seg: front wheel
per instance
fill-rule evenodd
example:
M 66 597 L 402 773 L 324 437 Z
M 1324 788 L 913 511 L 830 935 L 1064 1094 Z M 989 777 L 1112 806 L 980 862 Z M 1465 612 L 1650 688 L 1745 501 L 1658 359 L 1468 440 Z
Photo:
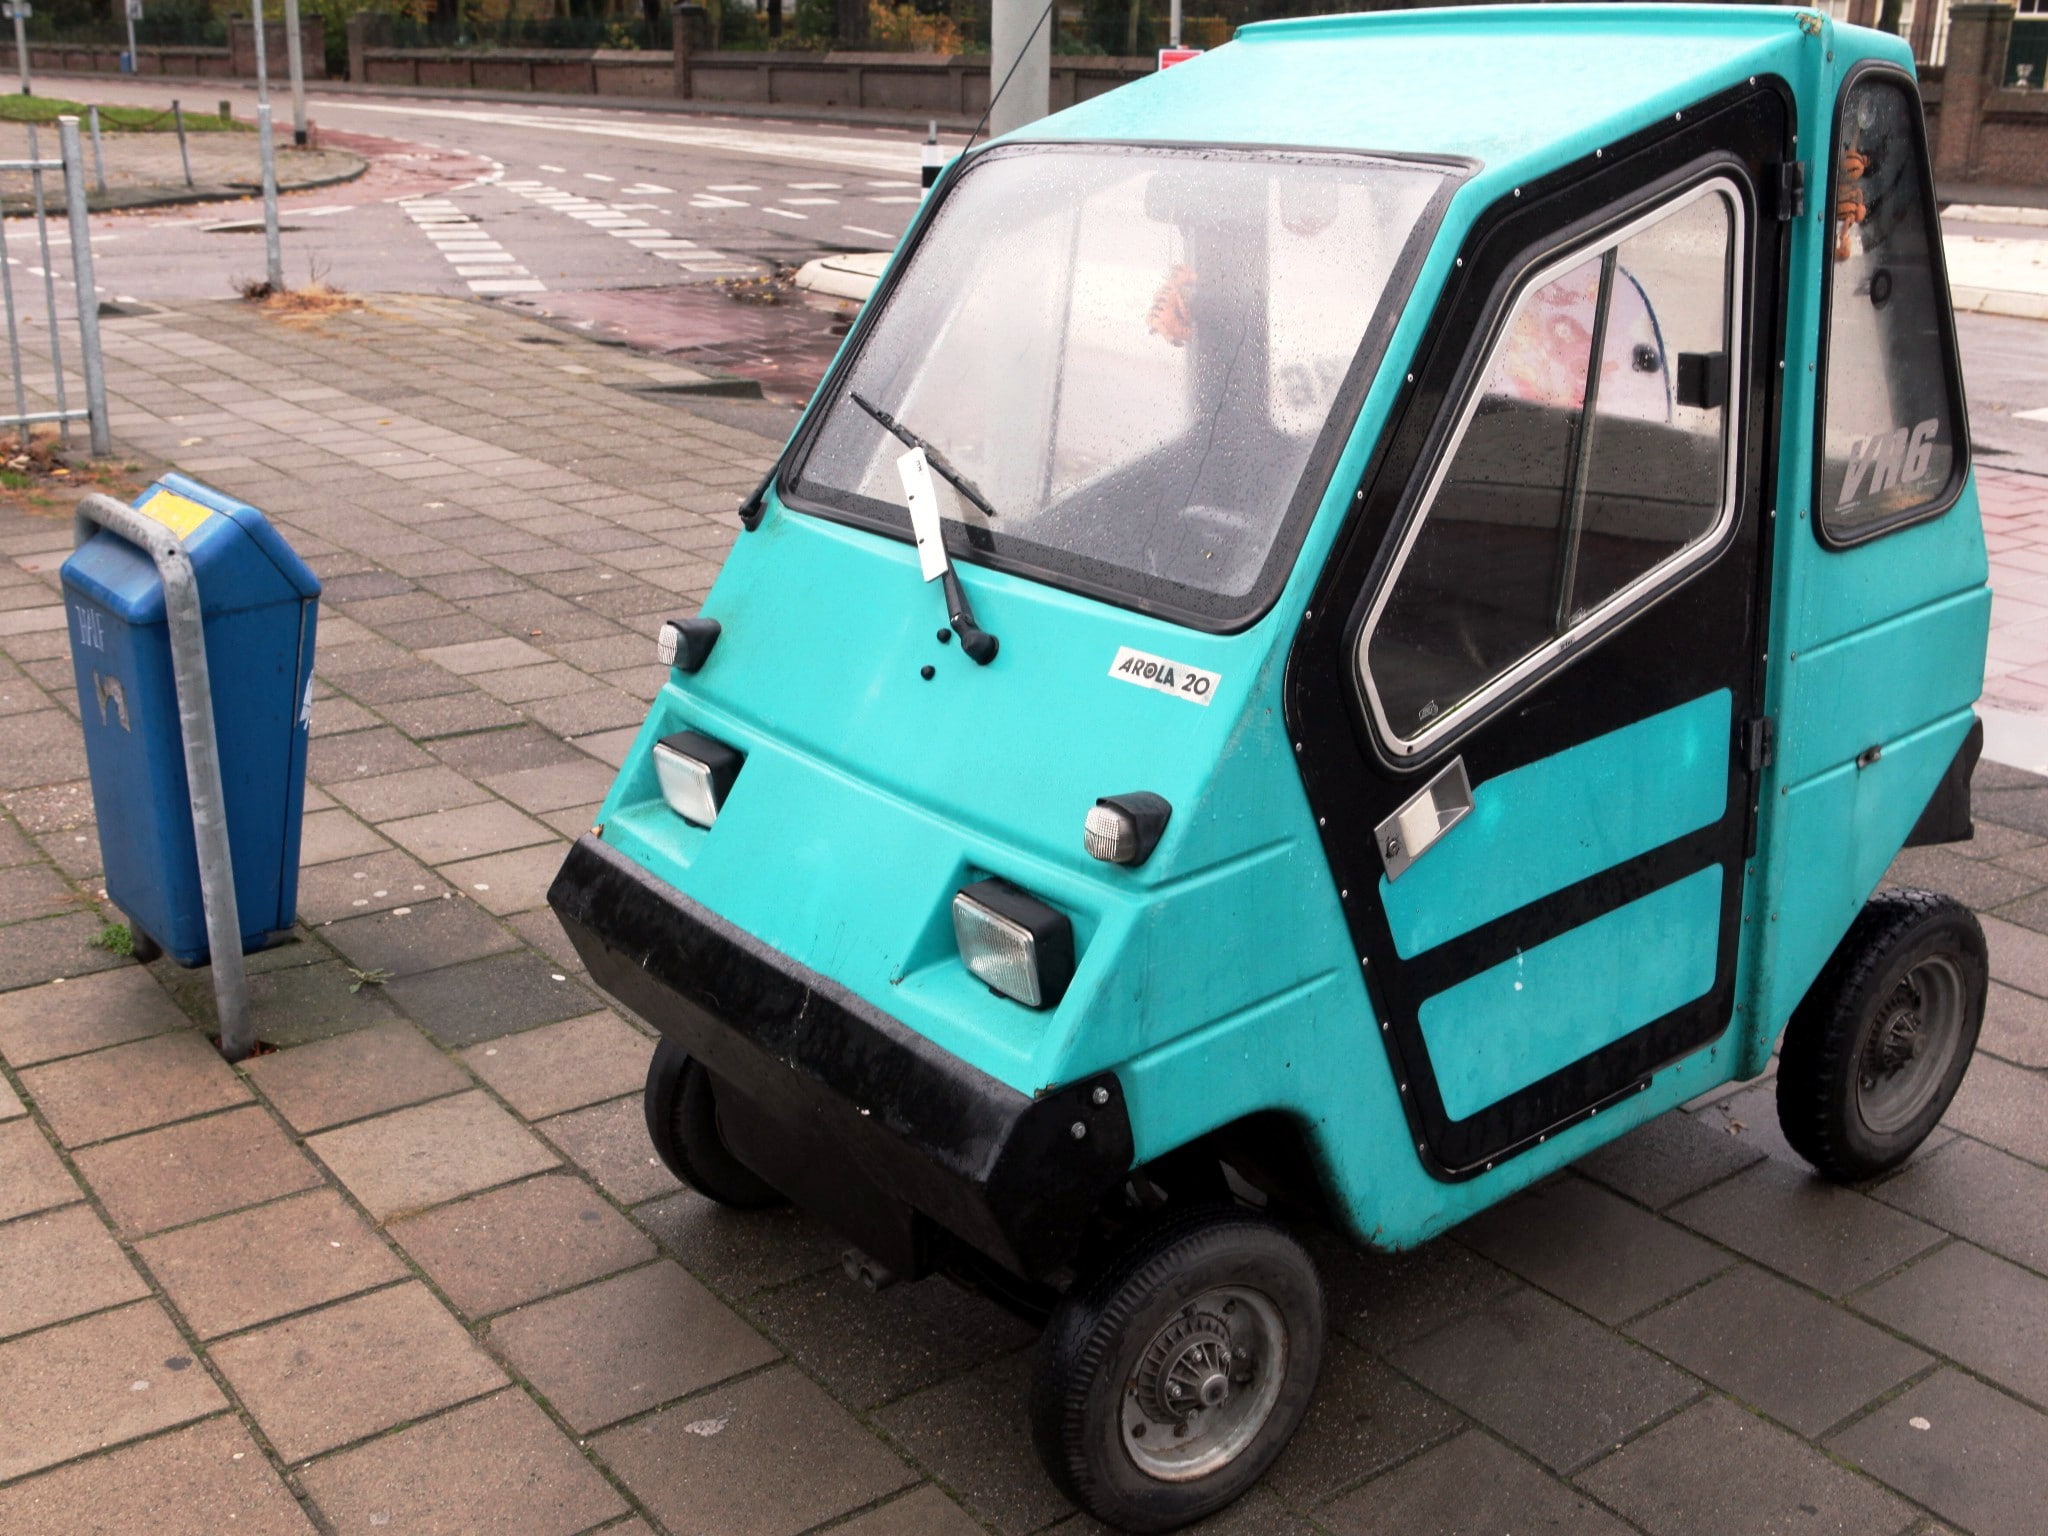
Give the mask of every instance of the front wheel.
M 1870 1178 L 1906 1160 L 1937 1124 L 1961 1084 L 1981 1027 L 1989 981 L 1986 941 L 1974 914 L 1953 898 L 1922 890 L 1888 890 L 1868 902 L 1788 1023 L 1781 1051 L 1777 1099 L 1781 1128 L 1792 1147 L 1829 1178 L 1847 1182 Z
M 784 1197 L 732 1155 L 719 1131 L 713 1078 L 702 1064 L 665 1037 L 659 1041 L 650 1066 L 643 1100 L 647 1126 L 654 1147 L 664 1164 L 685 1184 L 715 1202 L 738 1209 L 760 1209 L 784 1203 Z
M 1134 1532 L 1163 1532 L 1193 1522 L 1235 1500 L 1261 1476 L 1298 1427 L 1315 1386 L 1325 1338 L 1324 1296 L 1312 1260 L 1297 1241 L 1272 1221 L 1230 1206 L 1186 1211 L 1142 1231 L 1126 1249 L 1056 1307 L 1042 1341 L 1030 1412 L 1036 1446 L 1050 1476 L 1070 1499 L 1110 1526 Z

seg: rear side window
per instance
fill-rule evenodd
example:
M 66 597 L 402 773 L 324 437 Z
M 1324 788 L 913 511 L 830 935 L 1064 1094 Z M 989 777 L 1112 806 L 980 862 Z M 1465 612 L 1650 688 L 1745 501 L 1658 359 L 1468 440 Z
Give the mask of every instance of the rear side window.
M 1359 678 L 1389 747 L 1403 756 L 1417 753 L 1629 606 L 1634 598 L 1710 553 L 1733 508 L 1731 379 L 1739 379 L 1741 203 L 1731 183 L 1716 179 L 1659 206 L 1601 240 L 1538 269 L 1515 297 L 1383 592 L 1361 634 Z
M 1885 72 L 1852 81 L 1842 96 L 1832 176 L 1832 236 L 1828 250 L 1828 311 L 1818 506 L 1821 531 L 1831 542 L 1849 543 L 1942 509 L 1952 500 L 1966 457 L 1966 427 L 1955 368 L 1946 289 L 1917 102 L 1903 78 Z

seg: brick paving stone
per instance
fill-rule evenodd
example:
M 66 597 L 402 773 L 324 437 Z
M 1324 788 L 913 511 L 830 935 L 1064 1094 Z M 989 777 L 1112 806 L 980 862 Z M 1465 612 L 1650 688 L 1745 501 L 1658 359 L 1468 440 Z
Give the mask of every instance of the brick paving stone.
M 1851 1304 L 1871 1317 L 2038 1405 L 2048 1405 L 2048 1280 L 1965 1243 L 1956 1242 L 1928 1256 L 1883 1283 L 1854 1297 Z
M 348 780 L 335 785 L 334 797 L 363 819 L 375 823 L 458 808 L 489 799 L 489 791 L 440 764 L 372 778 Z
M 899 1284 L 876 1294 L 835 1268 L 757 1298 L 742 1310 L 839 1400 L 868 1408 L 923 1388 L 996 1355 L 1011 1353 L 1031 1343 L 1038 1333 L 1005 1310 L 941 1277 Z
M 2048 1229 L 2041 1217 L 2048 1208 L 2048 1172 L 1982 1143 L 1959 1137 L 1933 1155 L 1920 1157 L 1874 1189 L 1875 1197 L 2037 1271 L 2048 1273 Z
M 504 1375 L 462 1327 L 420 1284 L 412 1283 L 374 1292 L 222 1341 L 210 1347 L 210 1358 L 282 1457 L 299 1461 L 505 1385 Z
M 2048 1075 L 2023 1069 L 1989 1057 L 1974 1059 L 1944 1120 L 1949 1125 L 2035 1163 L 2048 1164 Z
M 588 1014 L 603 1005 L 597 996 L 550 960 L 522 950 L 395 980 L 382 989 L 392 1002 L 442 1044 L 461 1047 L 559 1020 Z
M 445 866 L 444 875 L 468 898 L 493 913 L 504 915 L 540 909 L 546 906 L 546 895 L 568 852 L 568 842 L 558 841 Z
M 1873 1399 L 1933 1363 L 1923 1352 L 1763 1271 L 1744 1265 L 1629 1326 L 1629 1333 L 1664 1356 L 1805 1435 L 1818 1436 Z
M 411 768 L 427 768 L 435 760 L 387 725 L 366 731 L 352 731 L 340 736 L 316 736 L 306 755 L 306 776 L 316 784 L 335 785 L 349 779 L 366 779 Z
M 1766 1531 L 1793 1536 L 1893 1536 L 1907 1526 L 1913 1511 L 1895 1497 L 1834 1463 L 1821 1451 L 1717 1398 L 1710 1398 L 1615 1453 L 1579 1477 L 1579 1484 L 1655 1536 L 1719 1536 L 1735 1530 Z
M 1314 1254 L 1323 1279 L 1330 1327 L 1369 1349 L 1382 1353 L 1438 1328 L 1518 1286 L 1518 1282 L 1502 1269 L 1455 1241 L 1432 1241 L 1413 1249 L 1395 1253 L 1372 1251 L 1344 1238 L 1311 1228 L 1301 1234 Z
M 1995 1056 L 2015 1064 L 2036 1069 L 2048 1068 L 2048 1001 L 1994 981 L 1989 990 L 1985 1017 L 1977 1048 L 1979 1052 Z
M 76 1164 L 123 1236 L 138 1236 L 223 1213 L 318 1185 L 321 1176 L 262 1109 L 253 1106 L 85 1149 L 76 1155 Z
M 53 1151 L 39 1128 L 25 1118 L 0 1125 L 0 1222 L 82 1199 L 84 1194 Z M 11 1092 L 0 1082 L 0 1096 L 11 1096 Z
M 490 1324 L 489 1341 L 574 1429 L 586 1433 L 779 1359 L 776 1348 L 674 1263 L 665 1260 L 510 1312 Z
M 655 1256 L 654 1244 L 579 1178 L 545 1175 L 393 1222 L 387 1230 L 457 1307 L 473 1317 L 500 1311 L 645 1262 Z
M 1393 1362 L 1425 1386 L 1559 1472 L 1566 1472 L 1600 1455 L 1643 1426 L 1693 1398 L 1699 1389 L 1682 1374 L 1537 1292 L 1523 1290 L 1509 1295 L 1393 1353 Z
M 28 1111 L 10 1083 L 0 1077 L 0 1123 L 15 1117 L 25 1115 Z
M 475 675 L 471 680 L 480 689 L 509 704 L 521 704 L 531 700 L 579 691 L 589 685 L 589 675 L 563 663 L 552 662 Z
M 604 1477 L 523 1393 L 513 1390 L 467 1405 L 318 1462 L 299 1473 L 300 1480 L 338 1536 L 387 1529 L 422 1536 L 458 1536 L 477 1531 L 516 1531 L 522 1536 L 571 1536 L 628 1508 Z
M 72 1148 L 168 1123 L 246 1100 L 250 1094 L 210 1042 L 189 1028 L 28 1069 L 21 1074 L 23 1085 L 64 1145 Z
M 671 1254 L 721 1295 L 737 1298 L 836 1266 L 846 1243 L 794 1206 L 741 1214 L 684 1188 L 669 1197 L 636 1207 L 635 1215 Z
M 486 787 L 529 812 L 538 813 L 600 801 L 609 789 L 614 773 L 596 760 L 585 757 L 580 760 L 498 774 L 484 780 Z
M 147 970 L 129 964 L 115 970 L 0 995 L 0 1057 L 19 1068 L 180 1028 L 188 1022 Z
M 470 1092 L 399 1110 L 308 1138 L 307 1144 L 378 1221 L 419 1210 L 557 1165 L 555 1157 L 528 1131 L 481 1092 Z
M 1993 979 L 2034 995 L 2048 997 L 2048 936 L 1988 914 L 1979 914 L 1989 947 L 1991 975 Z
M 1004 1536 L 1017 1536 L 1040 1529 L 1073 1508 L 1048 1481 L 1030 1445 L 1027 1403 L 1033 1361 L 1027 1353 L 995 1360 L 969 1373 L 881 1409 L 872 1418 L 927 1472 L 945 1486 L 971 1513 Z M 691 1413 L 697 1405 L 692 1402 L 663 1417 Z
M 1328 1342 L 1317 1390 L 1302 1425 L 1264 1479 L 1264 1484 L 1290 1505 L 1300 1507 L 1317 1503 L 1464 1427 L 1467 1421 L 1456 1411 L 1422 1391 L 1384 1363 L 1340 1338 Z
M 51 981 L 53 977 L 78 978 L 95 972 L 133 968 L 133 961 L 96 947 L 93 943 L 103 924 L 96 913 L 80 912 L 28 921 L 0 928 L 0 993 Z M 66 869 L 81 878 L 94 871 Z
M 82 1205 L 27 1217 L 0 1226 L 0 1339 L 147 1296 L 149 1288 L 88 1206 Z
M 384 705 L 382 710 L 392 723 L 411 737 L 422 742 L 514 725 L 523 718 L 519 713 L 475 690 L 460 693 Z
M 655 1043 L 609 1010 L 511 1035 L 465 1050 L 461 1059 L 524 1118 L 536 1120 L 636 1091 L 644 1086 Z
M 251 1011 L 263 1040 L 275 1046 L 286 1047 L 335 1036 L 392 1020 L 396 1011 L 379 986 L 366 983 L 338 961 L 328 961 L 250 977 Z M 184 996 L 205 1027 L 214 1026 L 214 1001 L 209 980 L 201 973 L 186 974 Z
M 312 866 L 346 858 L 359 858 L 387 847 L 387 841 L 345 809 L 334 809 L 307 814 L 302 823 L 300 854 L 302 864 Z
M 548 654 L 525 641 L 507 636 L 495 639 L 435 648 L 420 652 L 421 657 L 459 675 L 494 671 L 547 661 Z
M 1883 1482 L 1977 1536 L 2037 1536 L 2041 1528 L 2042 1468 L 2048 1465 L 2048 1416 L 1960 1373 L 1944 1368 L 1829 1440 L 1829 1449 Z
M 1589 1182 L 1568 1176 L 1550 1180 L 1482 1213 L 1457 1228 L 1457 1239 L 1499 1264 L 1602 1321 L 1612 1324 L 1644 1311 L 1727 1267 L 1732 1260 L 1722 1251 Z
M 215 1337 L 406 1277 L 408 1270 L 333 1190 L 321 1189 L 140 1241 L 136 1249 L 189 1326 L 201 1338 Z
M 302 922 L 317 926 L 358 915 L 437 900 L 451 888 L 440 876 L 398 849 L 391 849 L 357 860 L 345 860 L 300 871 L 299 914 Z
M 636 725 L 575 738 L 577 746 L 616 768 L 622 766 L 628 753 L 636 742 L 640 727 Z
M 553 840 L 552 831 L 506 803 L 495 801 L 388 823 L 382 830 L 426 863 L 437 865 L 465 860 Z
M 1693 1118 L 1713 1133 L 1724 1136 L 1748 1153 L 1764 1156 L 1803 1174 L 1811 1172 L 1811 1165 L 1786 1141 L 1778 1118 L 1776 1078 L 1736 1089 L 1695 1112 Z
M 43 865 L 28 865 L 0 871 L 0 924 L 76 910 L 83 900 L 69 883 L 54 870 Z
M 481 780 L 513 771 L 589 760 L 586 755 L 535 725 L 526 726 L 434 743 L 434 755 L 457 771 Z
M 8 1412 L 0 1415 L 0 1482 L 210 1414 L 229 1405 L 206 1372 L 197 1368 L 166 1314 L 153 1302 L 143 1302 L 0 1344 L 0 1382 L 7 1383 Z
M 641 1095 L 637 1094 L 541 1122 L 537 1129 L 621 1203 L 630 1204 L 673 1192 L 682 1186 L 656 1156 L 647 1132 Z
M 0 1489 L 0 1528 L 17 1536 L 119 1536 L 146 1531 L 152 1536 L 216 1536 L 231 1530 L 238 1536 L 313 1536 L 313 1526 L 246 1430 L 232 1416 L 222 1415 L 105 1455 L 52 1470 Z
M 833 1529 L 835 1536 L 985 1536 L 984 1528 L 936 1488 L 926 1485 Z
M 1577 1171 L 1642 1204 L 1660 1210 L 1750 1165 L 1764 1153 L 1698 1116 L 1681 1112 L 1667 1112 L 1582 1158 L 1574 1165 Z
M 1865 1284 L 1940 1241 L 1938 1231 L 1868 1197 L 1768 1159 L 1732 1179 L 1672 1208 L 1672 1217 L 1774 1270 L 1829 1295 L 1838 1295 Z
M 518 940 L 483 909 L 459 896 L 337 922 L 323 928 L 320 936 L 358 970 L 381 971 L 392 977 L 407 976 L 518 949 Z
M 844 1410 L 793 1368 L 782 1368 L 720 1388 L 644 1420 L 608 1432 L 592 1442 L 598 1454 L 673 1536 L 789 1536 L 876 1500 L 914 1480 L 908 1468 Z
M 1561 1536 L 1628 1536 L 1628 1528 L 1572 1489 L 1482 1431 L 1472 1429 L 1432 1449 L 1319 1511 L 1318 1518 L 1341 1536 L 1489 1536 L 1507 1532 L 1554 1532 Z
M 0 790 L 44 785 L 77 779 L 85 773 L 83 742 L 76 719 L 67 710 L 45 709 L 11 716 L 7 723 L 8 751 L 0 760 Z
M 339 1036 L 248 1060 L 244 1071 L 289 1124 L 303 1135 L 470 1087 L 472 1081 L 459 1067 L 408 1023 L 393 1020 Z
M 1903 849 L 1885 876 L 1885 884 L 1938 890 L 1980 910 L 2000 907 L 2038 891 L 2048 876 L 2033 875 L 1986 860 L 1967 858 L 1944 846 Z

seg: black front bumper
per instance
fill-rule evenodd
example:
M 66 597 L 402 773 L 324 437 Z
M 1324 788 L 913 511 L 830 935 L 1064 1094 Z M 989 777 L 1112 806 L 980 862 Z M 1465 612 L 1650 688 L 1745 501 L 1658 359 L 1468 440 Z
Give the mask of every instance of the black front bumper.
M 945 1233 L 1030 1281 L 1058 1280 L 1070 1264 L 1087 1221 L 1128 1173 L 1134 1148 L 1121 1089 L 1113 1074 L 1098 1074 L 1033 1098 L 994 1080 L 841 987 L 754 939 L 593 836 L 576 843 L 549 891 L 549 900 L 597 984 L 687 1050 L 720 1079 L 719 1130 L 735 1154 L 769 1182 L 900 1275 L 916 1276 L 934 1267 Z

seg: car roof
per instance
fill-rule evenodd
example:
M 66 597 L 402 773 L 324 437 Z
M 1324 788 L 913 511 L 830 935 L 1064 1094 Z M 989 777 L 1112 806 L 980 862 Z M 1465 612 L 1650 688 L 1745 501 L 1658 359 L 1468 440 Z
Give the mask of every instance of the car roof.
M 1893 52 L 1910 69 L 1910 55 L 1896 39 L 1836 27 L 1817 12 L 1779 6 L 1605 4 L 1469 7 L 1306 18 L 1248 25 L 1226 46 L 1035 123 L 1012 138 L 1109 139 L 1336 148 L 1470 159 L 1508 176 L 1538 174 L 1760 73 L 1818 79 L 1840 30 L 1874 44 L 1857 52 Z

